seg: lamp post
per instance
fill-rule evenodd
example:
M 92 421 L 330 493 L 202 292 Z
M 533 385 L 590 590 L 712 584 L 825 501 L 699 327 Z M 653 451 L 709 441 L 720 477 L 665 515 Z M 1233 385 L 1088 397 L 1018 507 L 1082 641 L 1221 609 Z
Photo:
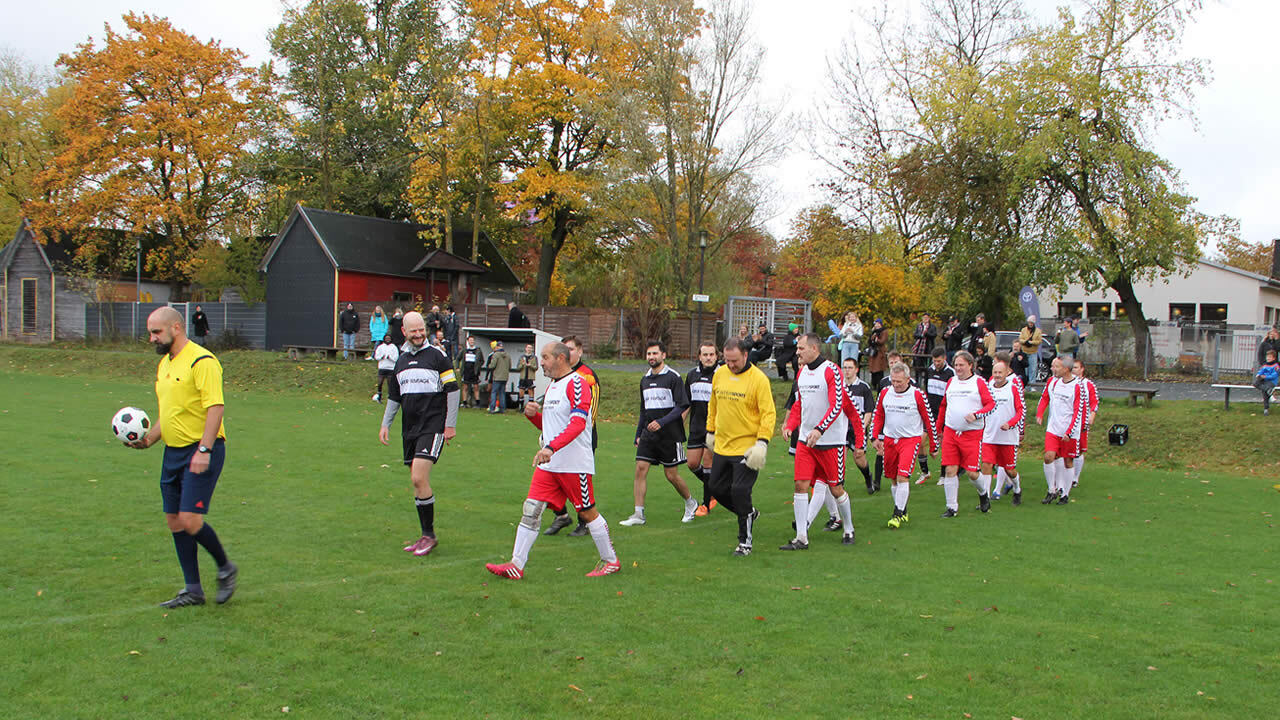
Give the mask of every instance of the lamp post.
M 768 298 L 769 296 L 769 285 L 770 279 L 775 273 L 774 268 L 772 264 L 769 264 L 762 266 L 761 271 L 763 278 L 763 297 Z
M 141 241 L 139 237 L 136 241 L 136 256 L 135 279 L 135 302 L 133 316 L 133 328 L 132 333 L 135 338 L 137 337 L 137 322 L 140 309 L 140 280 L 141 258 Z
M 700 299 L 704 294 L 705 254 L 708 234 L 706 230 L 698 231 L 700 254 L 699 287 L 699 293 Z M 694 345 L 691 349 L 694 359 L 698 358 L 699 348 L 702 338 L 702 314 L 705 300 L 699 299 L 697 312 L 695 336 L 690 344 Z

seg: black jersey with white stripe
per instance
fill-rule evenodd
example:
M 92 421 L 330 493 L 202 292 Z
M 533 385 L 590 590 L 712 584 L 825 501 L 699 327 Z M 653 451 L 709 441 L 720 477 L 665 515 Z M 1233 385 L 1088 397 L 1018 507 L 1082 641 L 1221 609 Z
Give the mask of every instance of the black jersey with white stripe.
M 400 404 L 402 415 L 402 432 L 407 437 L 430 433 L 440 433 L 444 432 L 448 406 L 447 395 L 458 388 L 452 364 L 440 348 L 426 344 L 416 349 L 407 341 L 402 347 L 394 369 L 394 380 L 390 385 L 388 399 Z
M 646 427 L 650 422 L 657 421 L 663 426 L 654 435 L 660 439 L 683 443 L 686 438 L 681 416 L 690 405 L 683 380 L 675 370 L 666 365 L 662 371 L 656 373 L 651 369 L 642 376 L 640 381 L 641 397 L 641 407 L 637 428 L 636 439 L 640 438 L 641 434 L 648 432 Z
M 718 364 L 708 368 L 699 365 L 687 373 L 685 380 L 685 391 L 690 402 L 689 423 L 689 433 L 699 433 L 705 430 L 708 405 L 711 397 L 712 379 Z

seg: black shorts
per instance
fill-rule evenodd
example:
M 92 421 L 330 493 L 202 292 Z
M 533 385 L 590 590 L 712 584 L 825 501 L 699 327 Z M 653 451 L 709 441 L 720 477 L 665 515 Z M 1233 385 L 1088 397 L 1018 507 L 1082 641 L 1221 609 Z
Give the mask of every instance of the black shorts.
M 636 460 L 657 464 L 667 467 L 676 466 L 687 462 L 683 442 L 646 431 L 642 433 L 636 450 Z
M 378 369 L 378 377 L 381 379 L 389 379 L 394 377 L 395 375 L 394 369 Z
M 199 443 L 183 447 L 165 447 L 162 463 L 161 486 L 163 513 L 176 514 L 180 512 L 208 513 L 212 496 L 225 460 L 225 441 L 219 438 L 211 449 L 209 468 L 203 473 L 197 474 L 190 471 L 189 466 L 192 458 L 198 451 Z
M 478 370 L 473 367 L 470 368 L 464 365 L 461 374 L 463 384 L 474 385 L 479 383 L 479 375 Z
M 444 436 L 440 433 L 425 433 L 420 435 L 403 437 L 404 457 L 404 465 L 411 465 L 415 458 L 421 458 L 437 463 L 444 446 Z
M 533 389 L 535 386 L 535 379 L 520 379 L 518 387 L 521 389 Z
M 698 429 L 691 428 L 686 446 L 688 450 L 697 449 L 705 449 L 706 445 L 706 432 L 705 427 Z

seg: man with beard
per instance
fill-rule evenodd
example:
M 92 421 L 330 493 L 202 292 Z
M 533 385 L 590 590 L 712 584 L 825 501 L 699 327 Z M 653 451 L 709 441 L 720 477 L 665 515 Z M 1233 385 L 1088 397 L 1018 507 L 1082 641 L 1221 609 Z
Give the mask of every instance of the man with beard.
M 678 373 L 665 365 L 666 353 L 665 344 L 656 340 L 648 343 L 646 349 L 646 360 L 651 369 L 641 379 L 641 404 L 635 439 L 636 453 L 636 466 L 634 482 L 635 512 L 619 523 L 624 526 L 646 525 L 645 506 L 648 472 L 652 464 L 660 463 L 668 480 L 685 501 L 682 522 L 687 523 L 693 520 L 697 506 L 679 472 L 679 466 L 685 463 L 683 413 L 690 407 L 682 379 Z

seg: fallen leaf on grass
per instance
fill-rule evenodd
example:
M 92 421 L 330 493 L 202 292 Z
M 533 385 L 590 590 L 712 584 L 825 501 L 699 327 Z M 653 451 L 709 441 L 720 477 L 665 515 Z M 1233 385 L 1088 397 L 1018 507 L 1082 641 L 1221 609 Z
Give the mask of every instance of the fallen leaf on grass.
M 918 617 L 925 619 L 929 619 L 934 617 L 933 615 L 929 614 L 922 614 Z
M 754 619 L 758 621 L 764 621 L 766 617 L 762 616 L 755 616 L 755 618 Z
M 580 661 L 584 659 L 584 656 L 576 656 L 576 658 L 575 659 Z
M 567 686 L 573 690 L 579 692 L 584 692 L 582 689 L 575 685 L 571 684 Z
M 132 650 L 127 654 L 135 656 L 139 656 L 142 654 L 138 651 L 136 650 Z
M 969 713 L 963 713 L 963 717 L 967 719 L 973 718 L 971 717 L 973 716 Z
M 908 694 L 907 696 L 906 694 L 906 699 L 911 700 L 913 699 L 913 695 Z
M 284 706 L 280 709 L 282 713 L 286 713 L 290 712 L 290 707 L 288 706 Z
M 790 586 L 791 591 L 799 591 L 803 589 L 799 586 Z
M 1158 668 L 1154 666 L 1149 666 L 1151 665 L 1147 666 L 1147 670 L 1151 671 L 1155 671 L 1159 669 Z
M 984 611 L 991 612 L 999 612 L 998 607 L 993 605 L 993 606 L 988 607 L 984 608 Z
M 924 673 L 919 675 L 914 679 L 918 680 L 922 680 L 928 677 L 927 673 Z
M 37 594 L 37 598 L 38 597 L 42 596 L 43 592 L 43 590 L 38 590 L 36 594 Z

